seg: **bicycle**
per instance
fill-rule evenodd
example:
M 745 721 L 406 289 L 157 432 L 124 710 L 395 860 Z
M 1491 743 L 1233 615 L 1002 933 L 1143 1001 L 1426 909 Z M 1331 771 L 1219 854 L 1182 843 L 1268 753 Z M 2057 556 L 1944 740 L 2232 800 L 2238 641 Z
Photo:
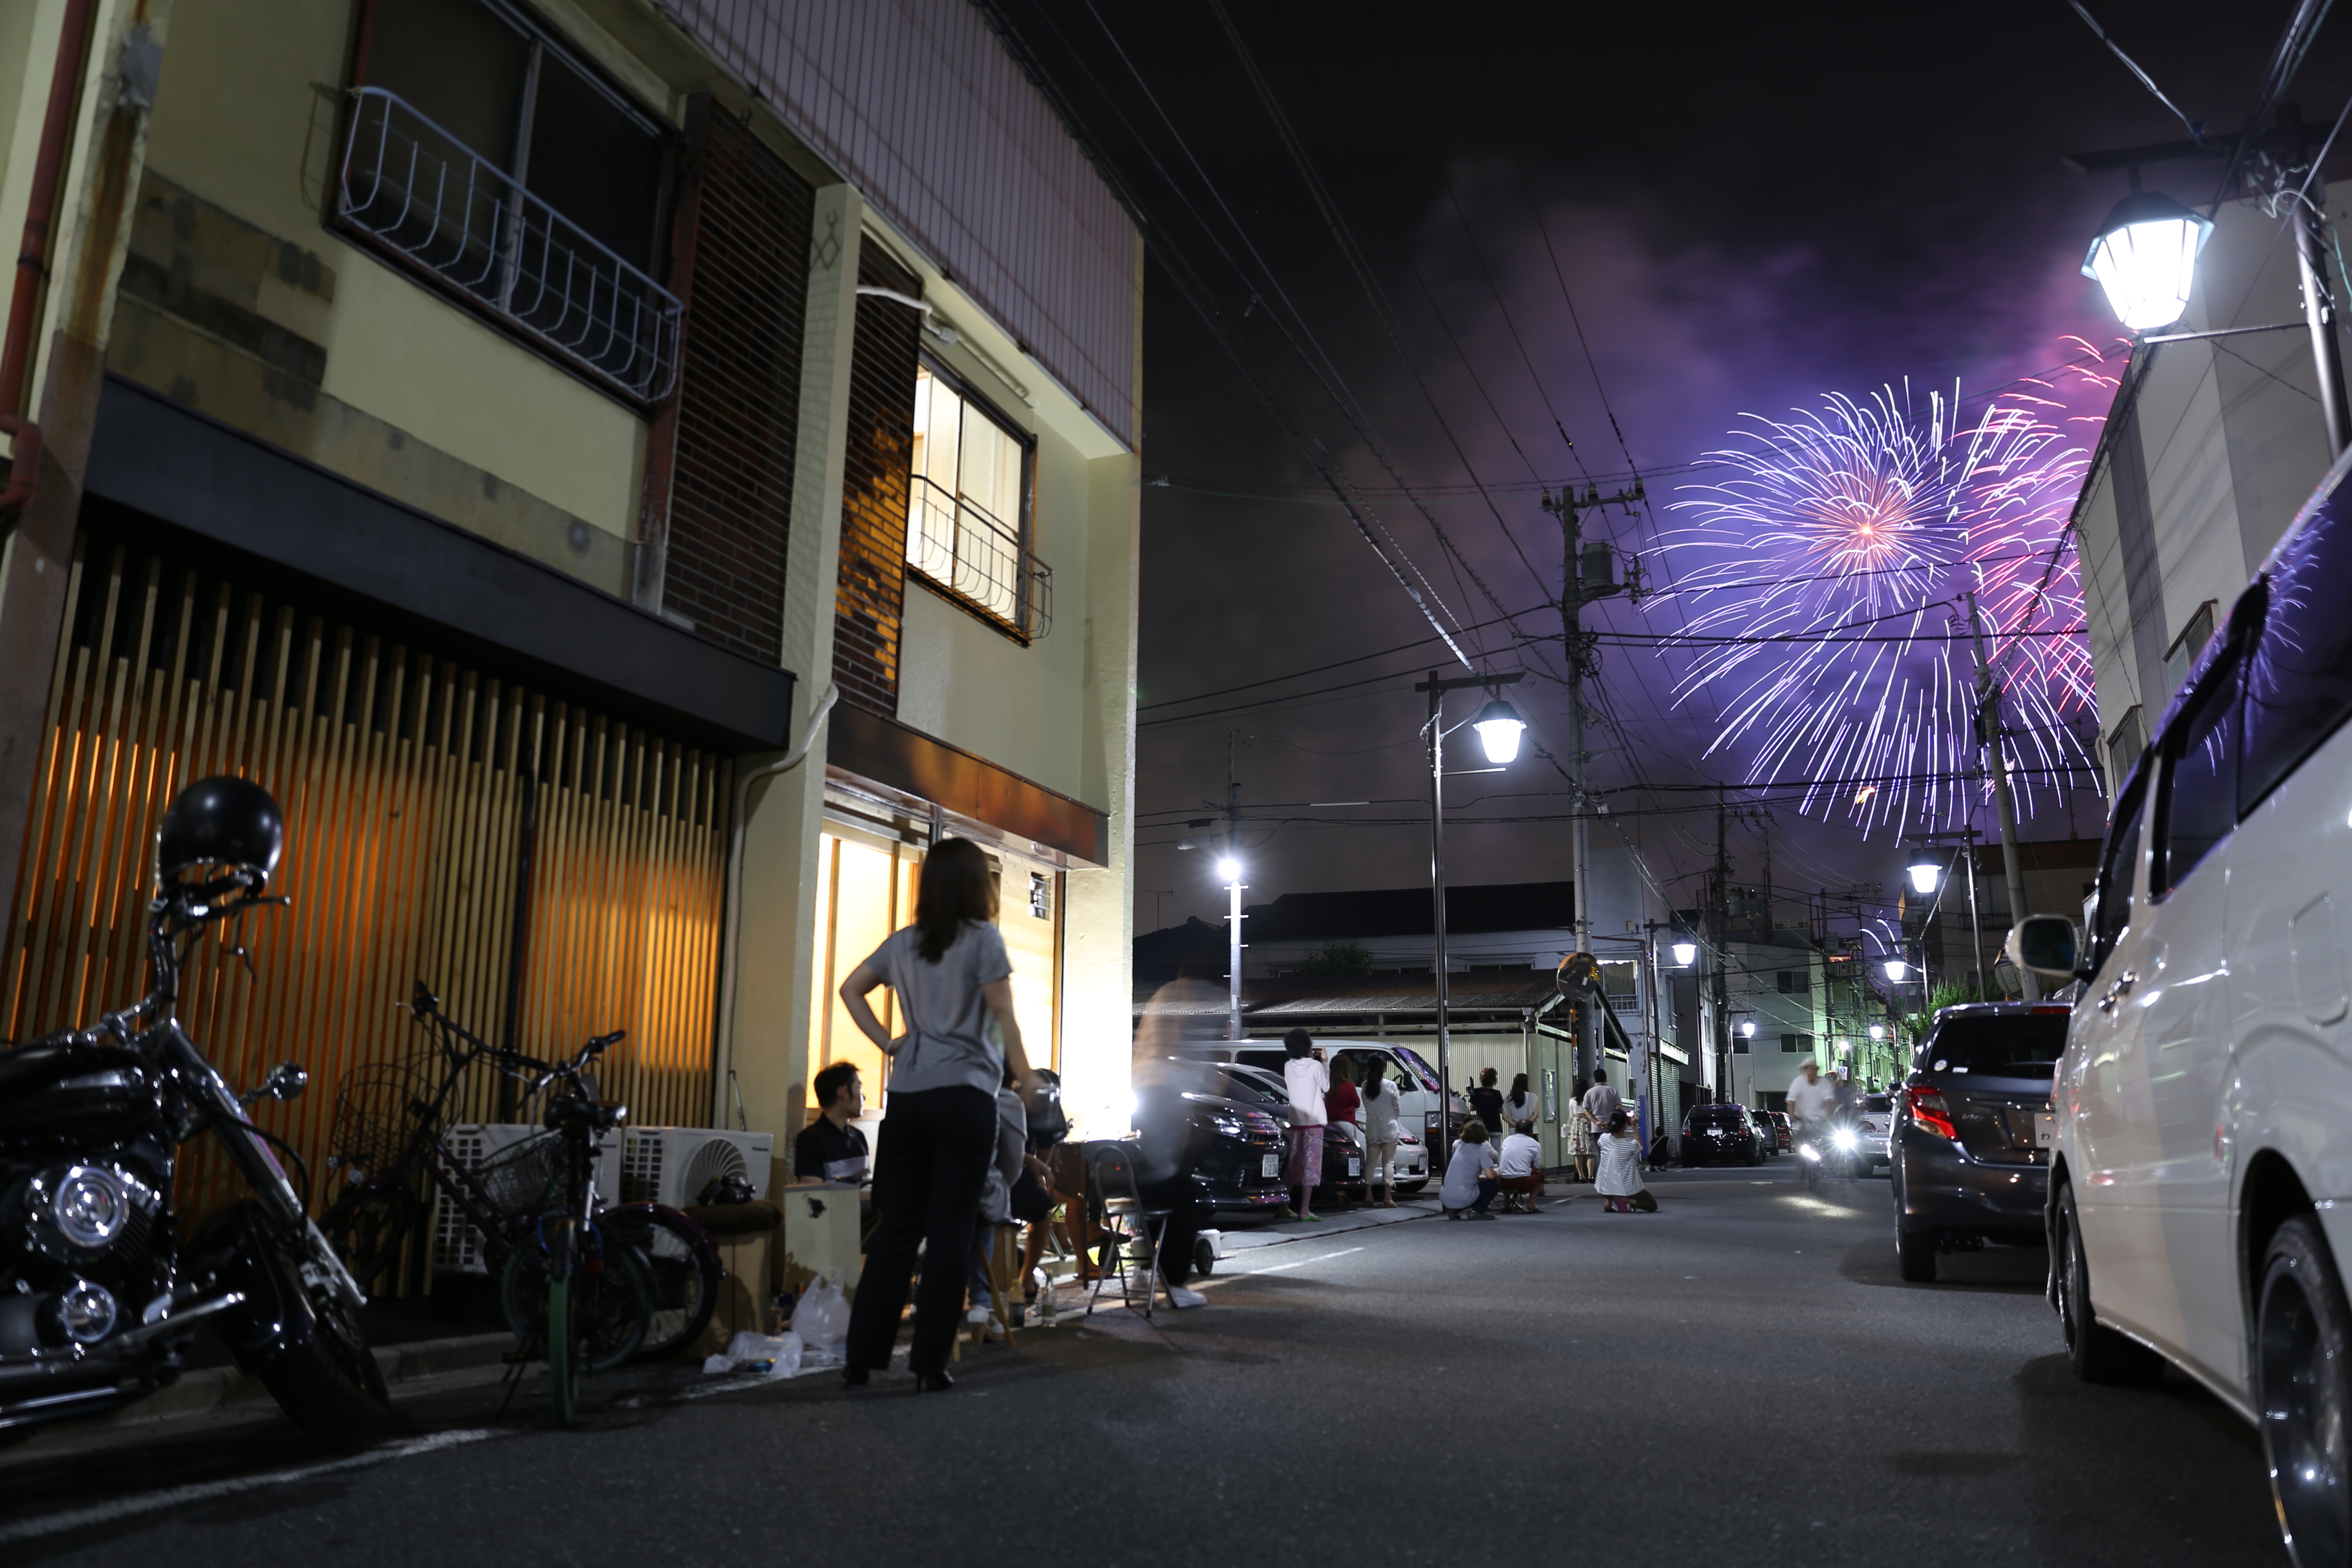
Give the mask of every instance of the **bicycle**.
M 476 1063 L 486 1062 L 513 1077 L 528 1058 L 487 1043 L 442 1014 L 437 998 L 421 980 L 405 1005 L 431 1039 L 425 1057 L 358 1070 L 347 1077 L 337 1100 L 333 1163 L 347 1173 L 347 1185 L 320 1221 L 357 1279 L 372 1289 L 398 1269 L 413 1237 L 429 1244 L 433 1194 L 437 1190 L 476 1236 L 486 1269 L 501 1281 L 527 1223 L 540 1215 L 556 1176 L 556 1137 L 552 1132 L 525 1142 L 478 1166 L 469 1166 L 443 1138 L 458 1091 Z M 636 1353 L 646 1360 L 673 1355 L 700 1338 L 713 1313 L 723 1272 L 716 1246 L 698 1224 L 677 1209 L 653 1203 L 621 1203 L 598 1213 L 604 1232 L 638 1253 L 650 1279 L 654 1313 Z M 576 1062 L 583 1072 L 619 1036 L 592 1041 Z M 526 1326 L 509 1313 L 509 1325 L 521 1336 Z

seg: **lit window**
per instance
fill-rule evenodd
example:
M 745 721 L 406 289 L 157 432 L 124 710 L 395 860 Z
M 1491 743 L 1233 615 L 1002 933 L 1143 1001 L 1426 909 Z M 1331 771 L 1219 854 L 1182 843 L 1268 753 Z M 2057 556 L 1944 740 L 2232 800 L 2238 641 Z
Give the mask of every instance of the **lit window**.
M 1049 630 L 1051 572 L 1031 553 L 1029 533 L 1029 447 L 1025 441 L 954 384 L 925 364 L 918 370 L 913 426 L 913 457 L 907 550 L 908 563 L 932 583 L 1028 640 Z

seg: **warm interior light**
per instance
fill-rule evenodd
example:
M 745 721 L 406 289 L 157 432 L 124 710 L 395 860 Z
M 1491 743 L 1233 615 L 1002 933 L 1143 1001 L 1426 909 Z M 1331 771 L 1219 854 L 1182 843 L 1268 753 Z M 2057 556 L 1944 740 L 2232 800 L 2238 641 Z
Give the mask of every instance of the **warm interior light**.
M 1679 942 L 1671 944 L 1671 950 L 1675 964 L 1686 967 L 1694 963 L 1697 952 L 1697 943 L 1689 942 Z
M 2113 209 L 2092 243 L 2082 270 L 2101 284 L 2112 310 L 2125 327 L 2137 331 L 2171 325 L 2184 315 L 2192 289 L 2196 260 L 2213 224 L 2171 198 L 2155 192 L 2134 192 Z
M 1517 757 L 1525 724 L 1511 705 L 1498 697 L 1490 700 L 1473 721 L 1488 761 L 1496 764 L 1507 764 Z

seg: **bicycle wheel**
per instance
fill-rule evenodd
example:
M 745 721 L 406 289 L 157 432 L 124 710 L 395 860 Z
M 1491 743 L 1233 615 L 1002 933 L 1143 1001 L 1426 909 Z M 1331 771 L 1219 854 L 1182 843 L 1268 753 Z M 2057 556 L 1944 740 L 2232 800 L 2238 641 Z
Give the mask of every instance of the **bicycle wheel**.
M 404 1247 L 412 1236 L 424 1236 L 425 1203 L 406 1185 L 388 1190 L 355 1184 L 346 1187 L 319 1221 L 321 1229 L 363 1292 L 376 1294 L 402 1262 Z
M 544 1301 L 547 1363 L 549 1370 L 551 1414 L 558 1425 L 569 1425 L 572 1418 L 578 1366 L 569 1298 L 570 1277 L 551 1271 L 548 1276 Z
M 614 1370 L 635 1354 L 643 1342 L 654 1296 L 651 1276 L 635 1249 L 603 1236 L 601 1225 L 595 1234 L 600 1237 L 571 1262 L 569 1304 L 578 1371 L 601 1373 Z M 501 1302 L 510 1329 L 521 1343 L 529 1344 L 546 1334 L 547 1289 L 555 1271 L 551 1248 L 562 1244 L 528 1233 L 509 1260 L 501 1285 Z
M 677 1211 L 651 1204 L 637 1204 L 609 1210 L 599 1216 L 598 1224 L 612 1243 L 632 1248 L 646 1266 L 650 1279 L 651 1313 L 638 1357 L 657 1360 L 679 1353 L 701 1337 L 714 1312 L 723 1272 L 715 1246 L 698 1226 Z

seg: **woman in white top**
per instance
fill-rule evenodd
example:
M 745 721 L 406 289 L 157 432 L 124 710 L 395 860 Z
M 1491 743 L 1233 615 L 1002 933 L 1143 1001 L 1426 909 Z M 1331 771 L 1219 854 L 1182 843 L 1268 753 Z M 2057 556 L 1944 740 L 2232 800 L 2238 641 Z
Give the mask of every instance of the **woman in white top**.
M 1290 1103 L 1290 1161 L 1286 1177 L 1294 1200 L 1285 1217 L 1310 1220 L 1320 1219 L 1311 1209 L 1314 1188 L 1319 1184 L 1323 1163 L 1323 1131 L 1328 1123 L 1326 1098 L 1331 1089 L 1327 1065 L 1304 1028 L 1293 1028 L 1284 1038 L 1288 1057 L 1284 1069 Z
M 1381 1206 L 1394 1207 L 1394 1166 L 1400 1140 L 1402 1102 L 1399 1089 L 1387 1083 L 1378 1070 L 1372 1070 L 1361 1089 L 1360 1112 L 1367 1146 L 1366 1184 L 1368 1198 L 1377 1185 L 1381 1195 L 1370 1200 Z
M 1489 1220 L 1496 1217 L 1487 1211 L 1500 1185 L 1495 1173 L 1497 1161 L 1485 1123 L 1475 1116 L 1465 1122 L 1449 1157 L 1441 1193 L 1441 1205 L 1448 1220 L 1472 1219 Z
M 1641 1177 L 1641 1143 L 1630 1128 L 1630 1118 L 1622 1109 L 1613 1114 L 1598 1142 L 1597 1193 L 1606 1200 L 1604 1206 L 1608 1212 L 1620 1213 L 1633 1212 L 1628 1200 L 1644 1191 Z
M 1522 1122 L 1539 1121 L 1538 1103 L 1530 1089 L 1528 1077 L 1525 1072 L 1514 1076 L 1510 1090 L 1504 1101 L 1504 1126 L 1517 1128 Z
M 967 1285 L 960 1261 L 970 1252 L 988 1167 L 999 1143 L 998 1091 L 1008 1066 L 1024 1099 L 1036 1091 L 1011 997 L 1009 957 L 997 927 L 994 882 L 986 855 L 970 839 L 947 838 L 936 845 L 921 867 L 914 924 L 893 933 L 842 983 L 838 993 L 853 1023 L 892 1060 L 872 1186 L 874 1223 L 847 1334 L 844 1383 L 856 1387 L 888 1365 L 919 1247 L 941 1265 L 924 1269 L 908 1363 L 921 1390 L 952 1387 L 946 1369 Z M 893 1040 L 866 1000 L 869 992 L 885 984 L 895 993 L 907 1032 Z M 992 1017 L 1002 1032 L 1002 1053 L 988 1036 Z

